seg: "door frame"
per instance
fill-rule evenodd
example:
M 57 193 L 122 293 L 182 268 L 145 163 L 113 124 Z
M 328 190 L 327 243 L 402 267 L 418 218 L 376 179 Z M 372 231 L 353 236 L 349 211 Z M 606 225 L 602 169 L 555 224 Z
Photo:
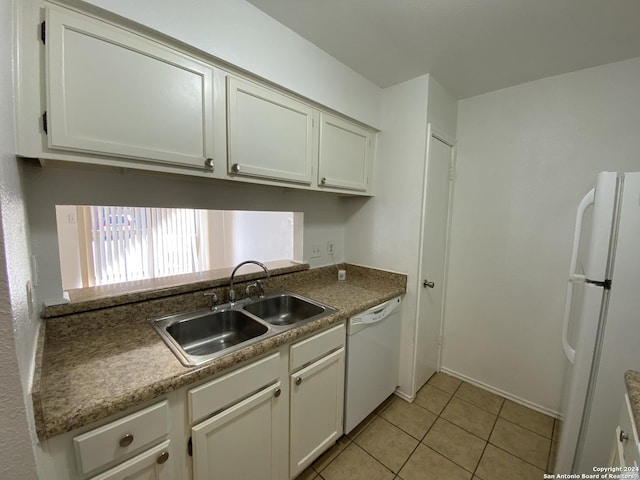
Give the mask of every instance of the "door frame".
M 446 303 L 448 270 L 450 247 L 450 240 L 455 171 L 457 150 L 456 145 L 456 139 L 444 133 L 428 121 L 427 126 L 426 159 L 423 180 L 421 211 L 418 268 L 418 272 L 416 288 L 417 292 L 416 299 L 416 325 L 415 334 L 417 338 L 420 325 L 419 320 L 421 311 L 420 307 L 422 291 L 421 283 L 424 276 L 423 268 L 424 244 L 424 232 L 426 220 L 426 208 L 428 191 L 429 158 L 433 137 L 449 146 L 452 150 L 450 162 L 449 191 L 447 214 L 447 223 L 445 235 L 445 251 L 442 298 L 442 306 L 440 314 L 440 322 L 436 371 L 441 371 L 445 307 Z M 418 341 L 414 342 L 413 363 L 412 388 L 413 396 L 417 391 L 417 375 Z

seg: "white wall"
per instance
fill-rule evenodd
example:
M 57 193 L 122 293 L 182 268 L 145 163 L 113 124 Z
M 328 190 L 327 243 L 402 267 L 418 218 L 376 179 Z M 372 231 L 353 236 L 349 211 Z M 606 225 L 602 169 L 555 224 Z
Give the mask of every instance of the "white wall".
M 418 282 L 420 226 L 424 172 L 426 156 L 427 122 L 431 121 L 450 136 L 455 136 L 455 111 L 456 101 L 428 74 L 383 90 L 382 131 L 379 135 L 379 145 L 374 190 L 376 196 L 371 199 L 346 199 L 349 207 L 346 229 L 345 259 L 349 262 L 408 274 L 407 292 L 403 304 L 403 345 L 401 351 L 401 391 L 408 395 L 413 395 L 413 354 L 416 319 Z
M 429 76 L 425 75 L 409 81 L 384 89 L 382 108 L 382 130 L 379 134 L 376 171 L 374 181 L 374 199 L 346 199 L 349 209 L 346 227 L 345 260 L 349 262 L 408 274 L 407 292 L 402 307 L 402 343 L 400 365 L 400 390 L 408 395 L 412 395 L 413 356 L 416 310 L 416 283 L 418 264 L 420 218 L 427 124 L 427 100 Z
M 34 479 L 38 477 L 32 442 L 35 438 L 29 393 L 33 369 L 35 346 L 39 323 L 34 319 L 29 318 L 26 294 L 26 283 L 30 278 L 28 245 L 21 185 L 15 154 L 15 123 L 13 114 L 12 57 L 13 37 L 12 4 L 11 0 L 0 0 L 0 106 L 0 196 L 0 366 L 0 456 L 0 479 Z
M 381 89 L 303 38 L 244 0 L 192 0 L 187 3 L 170 0 L 85 0 L 90 3 L 173 37 L 219 58 L 374 127 L 380 127 Z
M 343 261 L 345 220 L 345 208 L 339 196 L 320 192 L 298 191 L 281 188 L 201 179 L 184 176 L 159 175 L 103 169 L 72 167 L 66 168 L 42 167 L 35 161 L 25 159 L 24 178 L 31 239 L 32 252 L 37 258 L 39 277 L 37 292 L 38 305 L 43 301 L 60 301 L 62 292 L 56 226 L 55 205 L 118 205 L 196 208 L 230 210 L 295 211 L 304 213 L 304 241 L 303 258 L 313 267 L 333 263 L 324 250 L 321 258 L 311 259 L 310 250 L 313 242 L 324 246 L 329 239 L 335 242 L 334 258 L 338 262 Z
M 640 171 L 640 58 L 531 82 L 460 101 L 458 115 L 458 148 L 448 292 L 446 307 L 443 367 L 553 412 L 559 411 L 563 366 L 560 336 L 573 227 L 577 203 L 591 187 L 597 172 L 603 170 Z

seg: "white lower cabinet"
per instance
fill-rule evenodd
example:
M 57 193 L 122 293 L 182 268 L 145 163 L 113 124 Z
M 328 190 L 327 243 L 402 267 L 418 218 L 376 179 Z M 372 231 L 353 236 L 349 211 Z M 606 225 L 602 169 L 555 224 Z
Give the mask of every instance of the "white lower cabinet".
M 175 394 L 169 394 L 166 399 L 159 401 L 144 408 L 133 409 L 125 415 L 97 425 L 88 425 L 79 429 L 56 436 L 40 443 L 45 479 L 86 480 L 171 480 L 184 477 L 179 472 L 183 471 L 183 465 L 176 440 L 182 427 L 179 413 L 182 409 Z
M 46 478 L 74 480 L 286 480 L 296 477 L 343 434 L 344 368 L 345 325 L 341 324 L 291 344 L 284 344 L 276 351 L 198 385 L 183 387 L 141 408 L 134 408 L 120 416 L 53 437 L 41 443 Z
M 281 394 L 280 382 L 264 389 L 192 428 L 192 433 L 194 472 L 194 480 L 207 480 L 216 478 L 242 480 L 277 480 L 281 478 L 279 463 L 281 448 L 279 439 Z
M 345 327 L 341 324 L 288 346 L 281 347 L 279 352 L 244 366 L 230 373 L 189 390 L 188 397 L 192 447 L 193 480 L 227 479 L 250 480 L 295 478 L 342 435 L 344 392 L 344 359 Z M 206 417 L 206 405 L 211 407 Z
M 615 437 L 611 454 L 609 467 L 617 467 L 621 469 L 619 472 L 626 475 L 620 478 L 635 479 L 639 479 L 640 455 L 640 441 L 633 417 L 628 396 L 625 394 L 618 423 L 615 430 Z
M 290 410 L 290 478 L 294 478 L 308 466 L 337 440 L 342 435 L 343 429 L 344 379 L 344 347 L 300 370 L 290 376 L 291 401 Z

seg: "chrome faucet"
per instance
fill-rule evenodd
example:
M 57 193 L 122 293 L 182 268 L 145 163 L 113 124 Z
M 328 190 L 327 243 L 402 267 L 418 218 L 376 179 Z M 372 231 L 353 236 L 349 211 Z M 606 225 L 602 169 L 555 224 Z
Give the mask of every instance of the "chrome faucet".
M 246 264 L 253 264 L 257 265 L 263 269 L 267 277 L 271 276 L 268 268 L 262 263 L 254 260 L 247 260 L 237 265 L 232 272 L 230 279 L 229 302 L 232 307 L 235 304 L 236 296 L 233 283 L 234 283 L 234 277 L 237 270 L 242 266 Z M 262 281 L 257 285 L 260 290 L 261 294 L 264 295 L 263 288 L 264 287 L 260 288 Z

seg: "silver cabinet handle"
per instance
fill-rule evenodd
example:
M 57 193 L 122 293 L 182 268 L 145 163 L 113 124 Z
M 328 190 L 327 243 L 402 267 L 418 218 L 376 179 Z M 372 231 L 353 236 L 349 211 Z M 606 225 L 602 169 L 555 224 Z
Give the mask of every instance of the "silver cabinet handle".
M 282 389 L 278 388 L 274 391 L 274 397 L 278 398 L 281 394 L 281 390 Z
M 157 459 L 157 463 L 159 464 L 163 464 L 167 461 L 169 457 L 169 453 L 167 451 L 163 451 L 159 456 Z
M 621 429 L 619 436 L 619 440 L 621 443 L 627 441 L 629 437 L 627 433 L 626 433 L 622 430 Z
M 240 164 L 236 163 L 232 165 L 232 171 L 236 173 L 240 172 Z
M 207 158 L 205 161 L 205 167 L 209 168 L 213 171 L 215 167 L 215 163 L 213 158 Z
M 327 181 L 326 177 L 322 177 L 320 182 L 322 185 L 326 184 L 326 180 Z
M 295 381 L 296 386 L 297 385 L 300 385 L 302 383 L 302 379 L 301 377 L 297 377 Z
M 433 288 L 435 287 L 435 283 L 426 279 L 423 282 L 423 287 L 426 288 Z
M 134 438 L 133 434 L 127 433 L 119 440 L 119 443 L 120 447 L 128 447 L 133 442 Z

